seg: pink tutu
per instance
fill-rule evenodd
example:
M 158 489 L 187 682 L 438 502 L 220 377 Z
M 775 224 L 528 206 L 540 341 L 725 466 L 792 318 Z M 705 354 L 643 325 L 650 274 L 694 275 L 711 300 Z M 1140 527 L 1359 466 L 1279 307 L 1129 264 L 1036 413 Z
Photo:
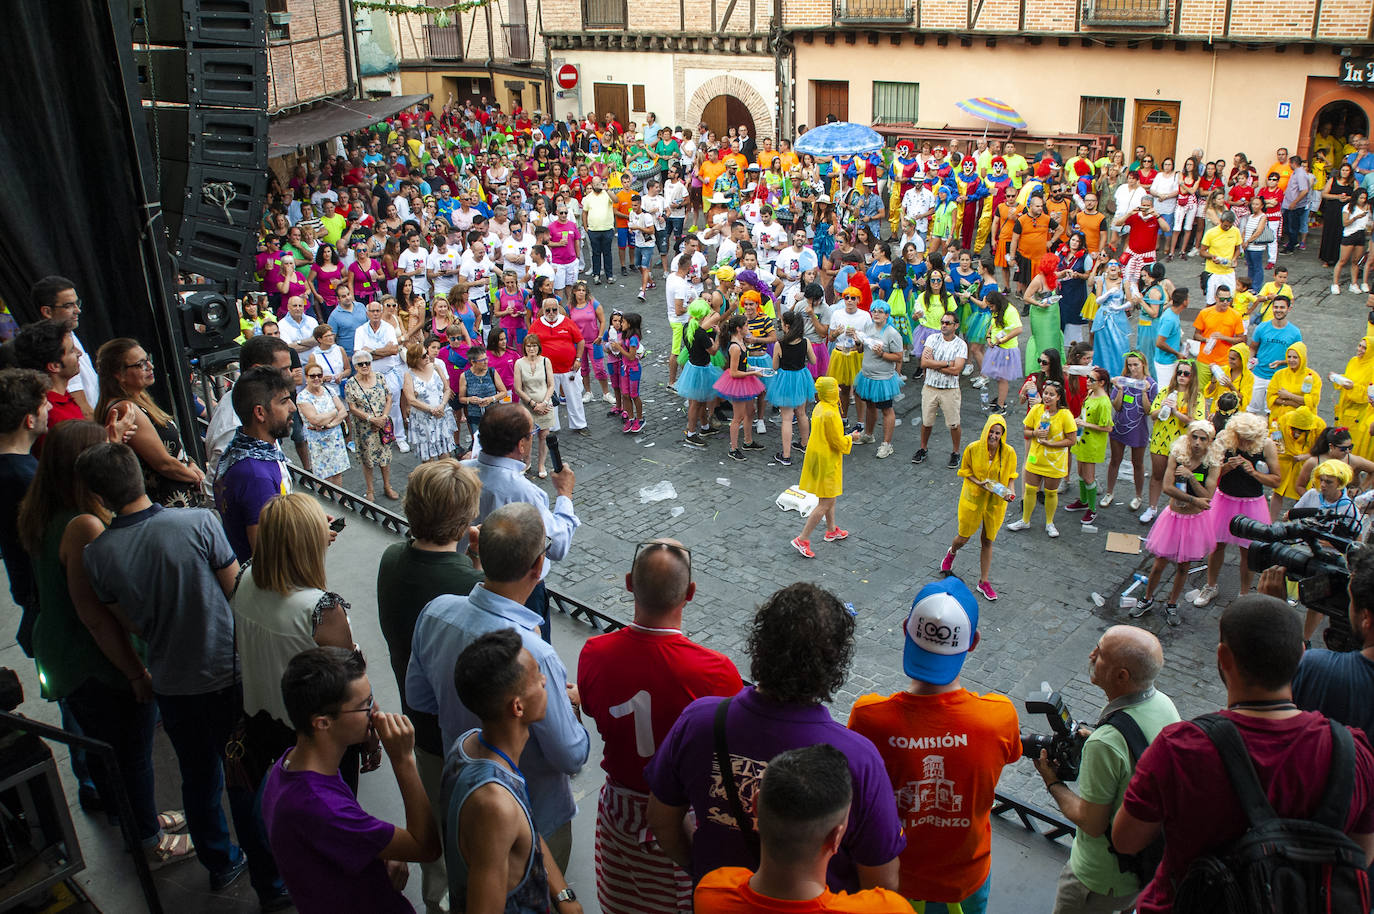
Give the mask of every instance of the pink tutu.
M 1245 516 L 1266 524 L 1270 522 L 1269 511 L 1266 499 L 1262 496 L 1247 498 L 1240 498 L 1226 494 L 1218 489 L 1211 498 L 1211 505 L 1206 515 L 1211 518 L 1213 536 L 1218 544 L 1229 544 L 1248 548 L 1252 541 L 1234 536 L 1230 531 L 1229 526 L 1232 517 Z
M 1146 549 L 1157 557 L 1180 563 L 1198 561 L 1208 556 L 1215 546 L 1211 516 L 1208 512 L 1192 515 L 1182 515 L 1175 512 L 1171 506 L 1167 506 L 1156 518 L 1145 543 Z
M 730 401 L 739 402 L 752 400 L 764 391 L 764 386 L 757 376 L 732 377 L 727 370 L 714 384 L 713 388 L 720 396 Z

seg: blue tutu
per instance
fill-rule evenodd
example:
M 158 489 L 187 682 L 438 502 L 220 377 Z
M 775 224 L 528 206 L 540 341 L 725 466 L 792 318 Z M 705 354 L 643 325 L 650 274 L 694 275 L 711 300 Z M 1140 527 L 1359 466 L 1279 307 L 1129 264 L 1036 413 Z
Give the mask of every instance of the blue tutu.
M 767 399 L 772 405 L 782 408 L 793 408 L 802 406 L 815 400 L 815 383 L 809 370 L 804 368 L 790 371 L 780 371 L 774 376 L 765 381 Z
M 769 369 L 773 368 L 773 360 L 771 354 L 764 353 L 757 355 L 749 355 L 747 358 L 747 364 L 751 367 Z
M 857 396 L 870 403 L 882 403 L 892 401 L 902 388 L 903 380 L 898 374 L 885 379 L 874 379 L 861 372 L 854 380 L 854 391 Z
M 688 362 L 681 370 L 677 383 L 677 393 L 687 400 L 697 402 L 709 402 L 717 397 L 713 386 L 722 373 L 722 369 L 712 364 L 700 366 Z
M 1016 347 L 1005 348 L 990 344 L 985 350 L 981 369 L 981 373 L 986 377 L 997 380 L 1016 381 L 1023 377 L 1021 351 Z

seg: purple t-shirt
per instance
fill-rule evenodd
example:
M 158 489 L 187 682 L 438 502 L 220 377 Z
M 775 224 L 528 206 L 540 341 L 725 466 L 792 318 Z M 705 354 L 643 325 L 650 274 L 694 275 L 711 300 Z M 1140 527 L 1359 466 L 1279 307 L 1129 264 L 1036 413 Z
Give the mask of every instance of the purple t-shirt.
M 827 882 L 833 891 L 858 891 L 857 865 L 876 867 L 895 859 L 906 845 L 887 772 L 875 747 L 868 739 L 835 722 L 824 707 L 780 704 L 759 694 L 748 685 L 732 699 L 727 720 L 727 740 L 742 805 L 751 810 L 768 760 L 787 750 L 828 742 L 847 755 L 855 792 L 840 850 L 830 861 Z M 689 806 L 695 811 L 698 828 L 692 843 L 692 881 L 721 866 L 756 866 L 735 823 L 715 759 L 714 720 L 720 697 L 696 699 L 683 711 L 644 771 L 651 793 L 668 806 Z
M 253 554 L 247 535 L 247 527 L 257 525 L 262 507 L 272 498 L 290 492 L 288 470 L 279 462 L 244 458 L 219 475 L 215 484 L 215 506 L 221 516 L 227 537 L 239 561 L 245 563 Z
M 414 908 L 404 896 L 392 887 L 383 862 L 378 855 L 394 836 L 395 826 L 366 814 L 339 774 L 328 776 L 309 771 L 293 771 L 283 768 L 282 762 L 290 756 L 290 750 L 271 768 L 263 789 L 262 809 L 269 845 L 299 914 L 337 914 L 342 911 L 366 911 L 370 914 L 414 914 Z

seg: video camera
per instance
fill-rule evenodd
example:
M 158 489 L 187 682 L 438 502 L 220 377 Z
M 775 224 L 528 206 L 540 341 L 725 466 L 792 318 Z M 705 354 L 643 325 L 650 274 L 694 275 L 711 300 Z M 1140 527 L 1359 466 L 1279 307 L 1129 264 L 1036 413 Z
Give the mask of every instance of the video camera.
M 1232 517 L 1229 527 L 1232 534 L 1253 541 L 1249 549 L 1249 566 L 1258 571 L 1276 565 L 1286 569 L 1287 578 L 1297 582 L 1299 600 L 1308 608 L 1328 616 L 1328 625 L 1323 635 L 1326 646 L 1333 651 L 1359 650 L 1363 644 L 1354 636 L 1349 623 L 1349 570 L 1344 556 L 1361 532 L 1355 508 L 1345 509 L 1292 509 L 1289 521 L 1265 524 L 1244 516 Z
M 1028 714 L 1044 714 L 1053 732 L 1049 734 L 1021 734 L 1022 756 L 1034 760 L 1038 759 L 1042 750 L 1046 752 L 1048 759 L 1055 767 L 1057 775 L 1063 781 L 1073 781 L 1078 777 L 1082 750 L 1087 736 L 1080 734 L 1081 724 L 1073 718 L 1059 692 L 1050 690 L 1047 683 L 1043 683 L 1041 691 L 1028 695 L 1024 702 Z

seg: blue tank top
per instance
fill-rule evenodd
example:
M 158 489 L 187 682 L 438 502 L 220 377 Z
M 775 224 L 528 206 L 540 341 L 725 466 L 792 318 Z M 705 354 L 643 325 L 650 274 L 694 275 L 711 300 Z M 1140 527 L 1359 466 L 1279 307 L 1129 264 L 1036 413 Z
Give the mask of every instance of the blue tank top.
M 479 377 L 470 370 L 464 372 L 464 377 L 466 384 L 466 397 L 471 398 L 477 397 L 484 398 L 495 396 L 497 391 L 495 383 L 493 370 L 488 368 L 487 372 Z M 479 422 L 486 408 L 469 402 L 464 407 L 468 416 Z
M 466 753 L 463 746 L 468 736 L 479 731 L 475 728 L 461 735 L 455 745 L 455 756 L 443 775 L 442 808 L 444 813 L 445 859 L 450 885 L 461 890 L 449 895 L 453 912 L 464 912 L 469 870 L 460 850 L 460 816 L 464 802 L 476 789 L 491 783 L 498 783 L 510 792 L 521 805 L 530 831 L 531 851 L 522 880 L 507 896 L 504 914 L 547 914 L 550 906 L 548 882 L 539 843 L 539 836 L 534 827 L 526 785 L 523 778 L 494 761 L 473 758 Z

